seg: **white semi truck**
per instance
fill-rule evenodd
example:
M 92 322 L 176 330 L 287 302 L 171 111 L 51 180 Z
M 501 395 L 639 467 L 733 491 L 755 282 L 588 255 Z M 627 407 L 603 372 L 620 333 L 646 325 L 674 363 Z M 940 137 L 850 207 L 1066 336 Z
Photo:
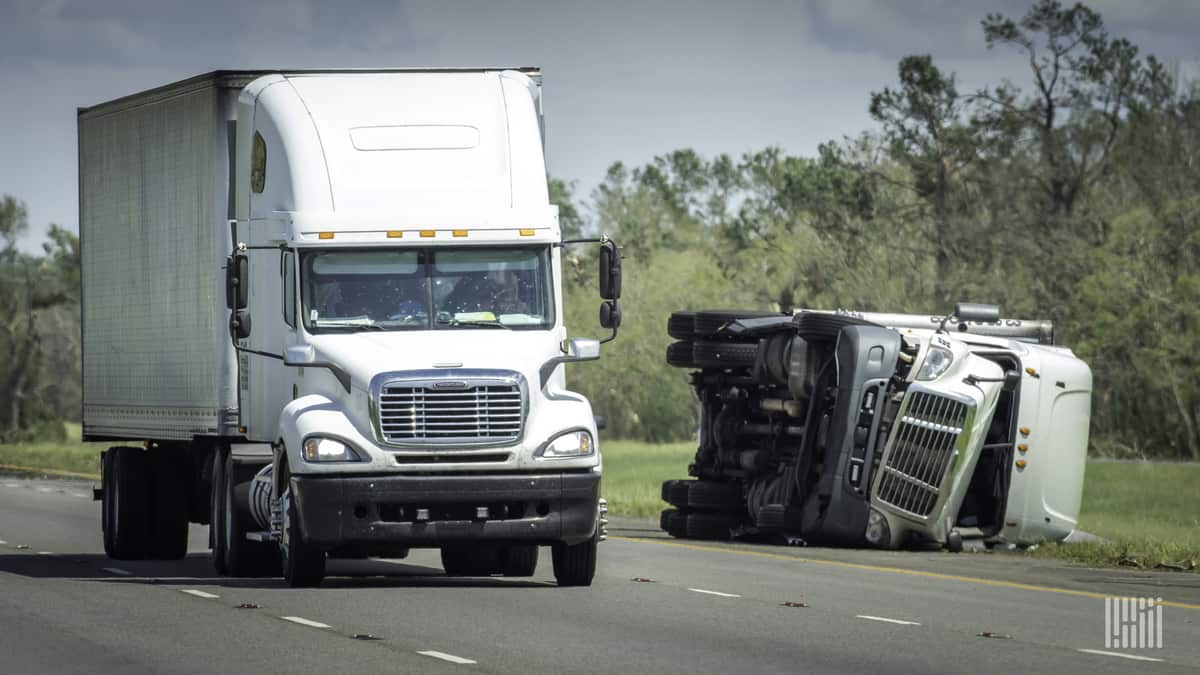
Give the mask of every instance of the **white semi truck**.
M 693 370 L 691 381 L 702 408 L 699 447 L 689 472 L 696 480 L 670 480 L 663 484 L 663 499 L 673 506 L 662 513 L 661 528 L 676 537 L 722 539 L 742 535 L 767 535 L 812 543 L 892 548 L 933 544 L 959 550 L 965 540 L 1021 546 L 1065 538 L 1077 525 L 1088 442 L 1092 380 L 1090 368 L 1067 348 L 1055 344 L 1050 321 L 1001 319 L 997 307 L 960 303 L 951 316 L 800 310 L 793 315 L 742 311 L 675 312 L 667 330 L 677 340 L 666 352 L 669 364 Z
M 606 523 L 596 425 L 588 400 L 566 389 L 562 364 L 599 358 L 600 339 L 569 338 L 563 323 L 562 248 L 565 243 L 548 191 L 544 158 L 540 73 L 534 69 L 430 69 L 349 71 L 217 71 L 78 111 L 85 440 L 136 440 L 139 445 L 112 447 L 101 455 L 104 550 L 112 558 L 179 558 L 186 554 L 188 522 L 208 523 L 215 567 L 226 575 L 282 574 L 292 586 L 320 584 L 328 557 L 404 556 L 411 547 L 438 547 L 447 574 L 532 576 L 541 546 L 550 546 L 559 585 L 590 585 Z M 620 257 L 615 242 L 600 239 L 601 322 L 614 338 L 620 322 Z

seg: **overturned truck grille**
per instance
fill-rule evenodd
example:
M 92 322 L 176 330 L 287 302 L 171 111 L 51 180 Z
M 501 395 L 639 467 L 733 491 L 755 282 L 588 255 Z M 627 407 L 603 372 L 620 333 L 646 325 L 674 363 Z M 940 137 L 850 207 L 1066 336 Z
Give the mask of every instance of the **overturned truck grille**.
M 938 502 L 946 473 L 953 463 L 957 441 L 964 428 L 968 414 L 968 405 L 959 400 L 923 391 L 910 392 L 896 426 L 893 443 L 883 459 L 876 495 L 878 500 L 904 512 L 923 518 L 929 517 Z
M 525 406 L 523 388 L 517 380 L 487 379 L 480 380 L 392 381 L 379 386 L 378 401 L 378 428 L 383 441 L 396 445 L 423 446 L 472 446 L 504 444 L 517 441 L 522 435 Z

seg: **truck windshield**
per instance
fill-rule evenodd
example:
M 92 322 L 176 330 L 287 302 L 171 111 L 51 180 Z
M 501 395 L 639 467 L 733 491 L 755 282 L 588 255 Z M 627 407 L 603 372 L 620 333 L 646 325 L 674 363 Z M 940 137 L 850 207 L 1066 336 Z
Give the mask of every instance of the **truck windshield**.
M 548 247 L 450 249 L 324 250 L 301 252 L 301 280 L 302 314 L 306 329 L 313 333 L 377 330 L 508 329 L 545 329 L 554 325 L 554 305 L 551 289 Z

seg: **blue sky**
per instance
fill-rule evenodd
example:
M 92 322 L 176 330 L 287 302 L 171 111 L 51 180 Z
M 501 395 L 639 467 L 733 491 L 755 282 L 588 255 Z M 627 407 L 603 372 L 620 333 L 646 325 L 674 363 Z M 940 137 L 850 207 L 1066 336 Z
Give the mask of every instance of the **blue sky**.
M 942 68 L 956 72 L 964 90 L 1007 77 L 1024 85 L 1028 68 L 1016 52 L 985 49 L 978 21 L 990 11 L 1019 17 L 1032 2 L 832 0 L 719 2 L 672 0 L 430 2 L 238 0 L 191 1 L 99 0 L 0 0 L 0 194 L 11 194 L 28 203 L 32 232 L 24 246 L 34 248 L 50 221 L 75 229 L 77 220 L 75 109 L 218 68 L 531 65 L 543 67 L 548 161 L 551 174 L 575 182 L 584 199 L 614 160 L 638 164 L 670 150 L 689 146 L 706 155 L 746 152 L 775 144 L 794 154 L 811 154 L 820 142 L 857 134 L 873 126 L 866 112 L 869 93 L 894 82 L 896 61 L 910 53 L 931 53 Z M 1200 59 L 1200 3 L 1184 0 L 1125 2 L 1106 0 L 1088 3 L 1103 14 L 1111 33 L 1130 38 L 1145 51 L 1190 70 Z

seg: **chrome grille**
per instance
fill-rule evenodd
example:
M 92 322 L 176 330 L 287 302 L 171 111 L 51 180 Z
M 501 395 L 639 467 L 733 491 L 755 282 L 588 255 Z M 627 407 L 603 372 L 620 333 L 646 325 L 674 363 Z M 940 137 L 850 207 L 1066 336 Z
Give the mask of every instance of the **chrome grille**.
M 936 506 L 947 470 L 951 467 L 958 438 L 962 432 L 968 415 L 968 406 L 962 401 L 923 391 L 909 392 L 909 398 L 894 431 L 894 440 L 884 459 L 876 494 L 877 499 L 898 509 L 923 518 L 928 517 Z
M 524 415 L 523 390 L 517 382 L 497 382 L 493 380 L 486 383 L 461 382 L 451 389 L 444 388 L 445 383 L 434 382 L 418 383 L 388 383 L 380 388 L 378 408 L 379 429 L 385 442 L 403 445 L 427 444 L 432 445 L 488 445 L 514 441 L 521 437 Z

